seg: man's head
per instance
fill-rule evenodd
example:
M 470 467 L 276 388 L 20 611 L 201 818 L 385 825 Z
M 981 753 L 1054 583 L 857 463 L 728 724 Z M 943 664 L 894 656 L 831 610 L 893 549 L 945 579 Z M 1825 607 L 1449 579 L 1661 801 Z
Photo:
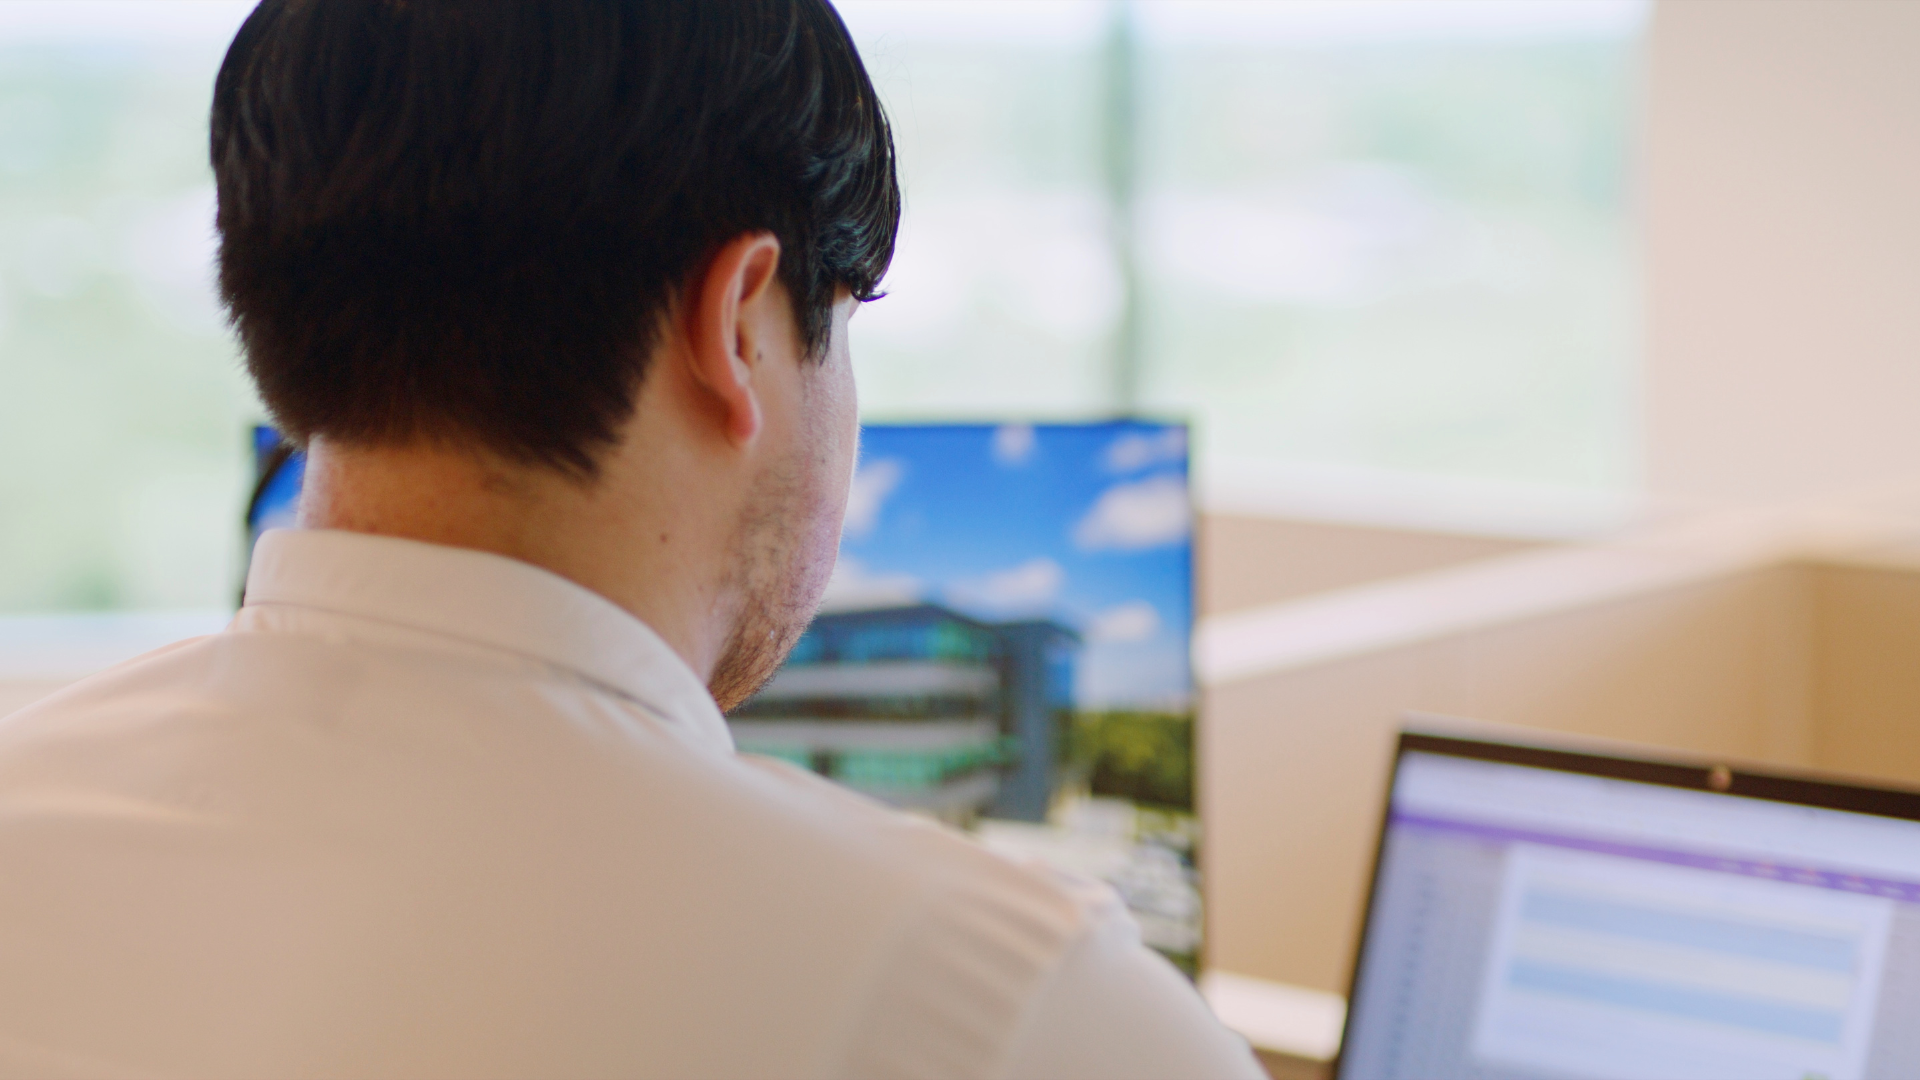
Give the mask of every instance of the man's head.
M 728 548 L 727 582 L 702 588 L 728 639 L 708 668 L 723 704 L 764 677 L 806 620 L 830 559 L 854 443 L 843 324 L 855 302 L 872 298 L 891 255 L 900 204 L 887 121 L 844 27 L 824 0 L 263 0 L 234 41 L 215 85 L 211 146 L 219 196 L 220 284 L 263 400 L 285 432 L 314 446 L 322 495 L 387 521 L 397 510 L 367 510 L 376 481 L 424 484 L 431 469 L 404 479 L 410 460 L 469 461 L 526 516 L 573 491 L 606 559 L 663 560 L 697 577 L 686 555 L 647 549 L 662 513 L 676 520 L 686 540 Z M 596 576 L 547 538 L 487 542 L 582 579 Z M 457 528 L 361 526 L 461 543 Z M 537 530 L 531 521 L 487 523 L 485 531 Z M 703 484 L 712 498 L 686 502 L 686 486 Z M 582 580 L 623 602 L 619 585 Z

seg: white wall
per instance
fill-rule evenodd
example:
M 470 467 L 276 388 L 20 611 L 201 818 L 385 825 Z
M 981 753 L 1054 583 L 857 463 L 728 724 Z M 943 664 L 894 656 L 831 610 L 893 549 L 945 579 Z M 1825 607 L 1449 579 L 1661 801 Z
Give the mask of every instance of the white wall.
M 1647 376 L 1648 480 L 1653 496 L 1683 503 L 1792 499 L 1886 482 L 1920 473 L 1920 2 L 1911 0 L 1658 0 L 1650 26 L 1645 183 L 1651 301 Z

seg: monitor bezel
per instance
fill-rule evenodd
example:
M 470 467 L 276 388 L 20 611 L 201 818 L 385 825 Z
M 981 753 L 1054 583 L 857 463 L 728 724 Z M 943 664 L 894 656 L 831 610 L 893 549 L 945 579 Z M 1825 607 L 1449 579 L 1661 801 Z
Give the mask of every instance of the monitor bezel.
M 1347 1016 L 1330 1075 L 1336 1080 L 1344 1076 L 1348 1034 L 1352 1029 L 1368 952 L 1369 930 L 1378 893 L 1395 784 L 1405 754 L 1418 752 L 1629 781 L 1707 793 L 1753 798 L 1786 804 L 1861 813 L 1901 820 L 1920 821 L 1920 791 L 1884 787 L 1832 777 L 1799 776 L 1727 762 L 1682 761 L 1617 756 L 1567 749 L 1402 730 L 1389 766 L 1386 801 L 1383 805 L 1347 992 Z

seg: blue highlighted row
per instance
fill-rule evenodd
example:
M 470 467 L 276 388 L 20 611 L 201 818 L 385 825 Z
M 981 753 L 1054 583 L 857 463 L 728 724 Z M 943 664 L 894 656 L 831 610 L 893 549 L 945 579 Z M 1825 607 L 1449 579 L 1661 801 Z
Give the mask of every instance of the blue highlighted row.
M 1759 925 L 1674 911 L 1552 893 L 1530 892 L 1521 903 L 1522 920 L 1671 945 L 1683 946 L 1812 969 L 1851 974 L 1855 968 L 1855 942 L 1851 938 Z
M 1575 997 L 1596 1002 L 1830 1044 L 1839 1044 L 1843 1028 L 1843 1014 L 1675 985 L 1627 978 L 1581 969 L 1521 960 L 1510 965 L 1507 982 L 1513 987 Z

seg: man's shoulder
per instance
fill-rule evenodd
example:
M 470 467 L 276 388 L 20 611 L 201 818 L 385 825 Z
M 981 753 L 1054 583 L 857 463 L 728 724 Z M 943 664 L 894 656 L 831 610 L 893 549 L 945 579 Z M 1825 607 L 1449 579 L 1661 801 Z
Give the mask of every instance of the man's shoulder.
M 145 714 L 180 708 L 189 698 L 182 691 L 194 681 L 180 679 L 179 674 L 203 661 L 214 636 L 183 639 L 123 661 L 108 668 L 51 690 L 48 694 L 0 716 L 0 752 L 25 745 L 47 736 L 75 734 L 89 719 L 110 724 L 119 703 L 139 701 Z
M 788 818 L 820 848 L 851 855 L 836 882 L 840 889 L 892 894 L 893 900 L 868 910 L 890 923 L 871 965 L 865 993 L 847 1045 L 849 1075 L 974 1075 L 997 1068 L 1041 993 L 1079 942 L 1118 931 L 1139 945 L 1129 917 L 1110 888 L 1033 863 L 1005 858 L 948 827 L 882 806 L 786 762 L 744 755 L 738 760 L 743 782 L 772 807 L 800 813 Z
M 1029 918 L 1067 935 L 1077 931 L 1091 915 L 1121 908 L 1109 889 L 1032 861 L 1009 858 L 988 849 L 952 827 L 883 804 L 788 762 L 744 753 L 731 760 L 728 770 L 746 798 L 761 806 L 772 821 L 859 864 L 864 871 L 917 895 L 930 907 L 980 905 L 990 893 L 1003 905 L 1019 907 Z
M 532 668 L 466 663 L 455 653 L 428 664 L 422 656 L 279 635 L 228 633 L 182 642 L 115 666 L 0 719 L 0 766 L 53 751 L 71 766 L 143 752 L 156 740 L 252 770 L 271 765 L 321 764 L 312 755 L 324 742 L 354 740 L 359 755 L 404 751 L 416 785 L 454 782 L 477 798 L 541 800 L 540 786 L 565 787 L 601 808 L 591 834 L 609 843 L 661 830 L 661 810 L 672 805 L 682 832 L 695 820 L 716 851 L 771 853 L 766 870 L 834 882 L 836 889 L 889 897 L 931 919 L 958 904 L 1023 913 L 1028 921 L 1070 933 L 1111 894 L 1035 864 L 1001 857 L 947 826 L 888 807 L 804 769 L 768 757 L 719 753 L 684 738 L 675 721 L 575 680 L 529 678 Z M 459 757 L 432 754 L 432 743 L 459 739 Z M 464 783 L 492 772 L 513 774 L 511 784 Z
M 89 861 L 198 899 L 163 911 L 138 888 L 123 893 L 128 924 L 167 925 L 171 939 L 217 955 L 229 921 L 265 917 L 286 922 L 274 940 L 297 946 L 316 924 L 354 918 L 359 940 L 414 942 L 400 959 L 376 949 L 330 963 L 469 1001 L 472 1013 L 521 1010 L 517 987 L 484 978 L 503 950 L 533 974 L 526 986 L 564 985 L 582 1017 L 617 1000 L 658 1021 L 624 1035 L 618 1025 L 574 1034 L 612 1054 L 644 1035 L 652 1052 L 703 1017 L 741 1014 L 782 1032 L 762 1052 L 743 1042 L 735 1074 L 766 1074 L 775 1061 L 807 1061 L 841 1075 L 985 1075 L 1003 1060 L 1030 1006 L 1078 942 L 1126 920 L 1111 892 L 994 853 L 947 827 L 891 809 L 799 768 L 681 736 L 671 720 L 577 680 L 407 662 L 388 680 L 380 652 L 222 635 L 114 669 L 0 722 L 0 800 L 39 799 L 35 817 L 14 816 L 0 832 L 0 848 L 34 851 L 74 834 L 61 814 L 88 813 Z M 92 878 L 51 873 L 13 888 L 48 913 L 67 910 Z M 163 866 L 143 853 L 188 843 L 193 859 Z M 550 946 L 538 954 L 518 952 L 531 926 Z M 299 880 L 299 904 L 261 904 Z M 342 997 L 327 1006 L 349 1017 L 364 1005 Z M 413 955 L 441 958 L 415 972 L 400 961 Z M 48 785 L 71 796 L 48 804 Z M 101 808 L 133 808 L 106 821 Z

